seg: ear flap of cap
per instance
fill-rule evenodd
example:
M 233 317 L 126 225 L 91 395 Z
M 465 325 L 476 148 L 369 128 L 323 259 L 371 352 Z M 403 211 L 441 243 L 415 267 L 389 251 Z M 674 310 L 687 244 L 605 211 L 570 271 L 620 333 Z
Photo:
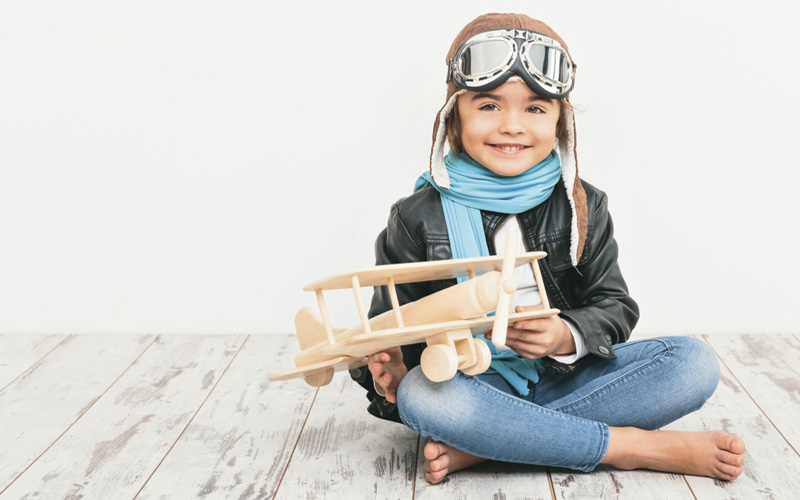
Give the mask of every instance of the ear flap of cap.
M 446 121 L 456 103 L 458 96 L 465 92 L 465 90 L 458 90 L 451 96 L 437 114 L 433 130 L 433 140 L 430 158 L 430 168 L 431 176 L 435 183 L 440 187 L 446 189 L 450 189 L 450 179 L 444 161 L 444 147 L 446 140 Z
M 570 106 L 564 106 L 563 110 L 567 116 L 568 128 L 568 136 L 565 142 L 558 141 L 557 148 L 561 163 L 562 175 L 565 184 L 567 196 L 570 202 L 572 213 L 570 255 L 573 266 L 576 266 L 582 254 L 585 244 L 588 222 L 588 212 L 586 194 L 578 174 L 576 143 L 576 131 L 574 113 Z

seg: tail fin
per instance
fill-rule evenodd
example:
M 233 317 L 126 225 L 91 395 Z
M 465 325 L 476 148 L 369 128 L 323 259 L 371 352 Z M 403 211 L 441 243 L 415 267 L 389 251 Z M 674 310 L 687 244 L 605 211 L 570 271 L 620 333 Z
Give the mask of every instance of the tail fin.
M 318 344 L 327 342 L 327 336 L 323 322 L 308 306 L 298 311 L 295 320 L 296 330 L 301 350 L 305 350 Z M 345 330 L 345 329 L 332 328 L 334 334 Z

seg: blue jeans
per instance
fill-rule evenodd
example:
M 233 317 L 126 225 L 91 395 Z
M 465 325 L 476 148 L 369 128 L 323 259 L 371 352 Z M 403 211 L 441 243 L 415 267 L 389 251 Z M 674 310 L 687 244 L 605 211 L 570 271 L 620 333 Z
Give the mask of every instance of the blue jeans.
M 548 366 L 528 396 L 519 396 L 498 373 L 491 369 L 477 376 L 468 376 L 458 372 L 453 379 L 439 383 L 430 382 L 417 366 L 402 379 L 397 394 L 400 417 L 405 424 L 418 433 L 474 455 L 493 460 L 570 468 L 589 472 L 603 459 L 608 448 L 609 428 L 630 426 L 650 430 L 659 428 L 701 407 L 715 390 L 719 380 L 719 366 L 715 354 L 704 342 L 690 337 L 666 337 L 641 340 L 614 345 L 616 360 L 606 360 L 589 354 L 571 374 L 561 374 Z

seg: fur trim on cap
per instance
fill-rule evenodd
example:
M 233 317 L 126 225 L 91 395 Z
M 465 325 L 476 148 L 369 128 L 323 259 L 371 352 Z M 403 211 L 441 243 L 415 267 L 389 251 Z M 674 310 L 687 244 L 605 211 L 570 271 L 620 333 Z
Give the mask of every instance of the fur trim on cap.
M 560 158 L 562 179 L 565 185 L 567 197 L 570 203 L 572 213 L 571 222 L 570 255 L 573 266 L 576 266 L 584 248 L 588 219 L 585 193 L 578 175 L 576 151 L 576 141 L 574 113 L 571 108 L 565 106 L 564 110 L 569 124 L 567 139 L 564 143 L 557 141 L 556 150 Z
M 434 181 L 439 186 L 445 189 L 450 189 L 450 179 L 444 161 L 444 146 L 446 142 L 446 120 L 456 103 L 458 96 L 466 92 L 466 90 L 459 90 L 453 94 L 442 108 L 437 115 L 437 122 L 434 128 L 434 140 L 431 151 L 430 166 L 431 175 Z

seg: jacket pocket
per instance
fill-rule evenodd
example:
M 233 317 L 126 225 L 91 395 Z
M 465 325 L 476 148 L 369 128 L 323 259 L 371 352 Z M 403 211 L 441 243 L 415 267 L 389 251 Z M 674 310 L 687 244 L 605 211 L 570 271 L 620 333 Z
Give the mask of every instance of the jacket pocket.
M 570 256 L 570 243 L 568 235 L 566 238 L 561 238 L 546 242 L 544 246 L 548 256 L 543 259 L 553 272 L 556 273 L 562 272 L 573 267 Z

